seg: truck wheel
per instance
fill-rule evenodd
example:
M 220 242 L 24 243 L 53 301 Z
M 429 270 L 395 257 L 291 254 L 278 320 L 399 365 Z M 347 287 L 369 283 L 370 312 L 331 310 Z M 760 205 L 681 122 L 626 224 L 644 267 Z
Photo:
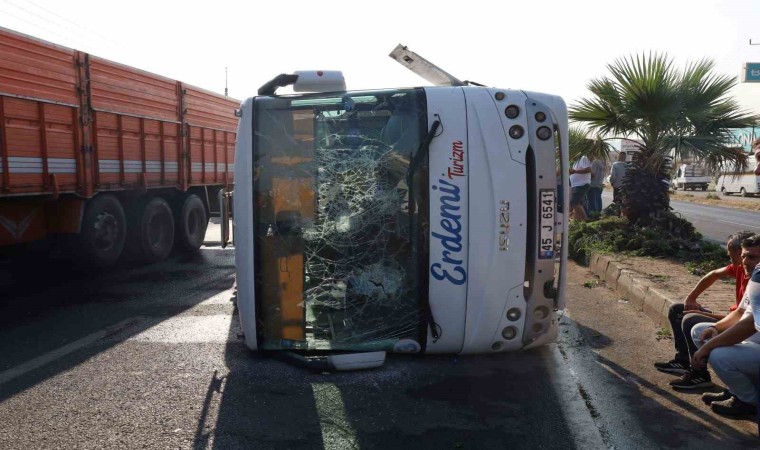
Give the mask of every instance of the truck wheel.
M 721 190 L 721 191 L 724 196 L 728 196 L 730 195 L 730 191 L 729 193 L 725 188 L 726 187 L 722 187 Z
M 748 195 L 744 187 L 741 187 L 740 190 L 740 195 L 743 197 L 748 197 Z
M 82 220 L 81 231 L 78 236 L 78 250 L 86 263 L 99 267 L 109 266 L 115 263 L 121 255 L 124 248 L 127 227 L 125 212 L 119 200 L 111 195 L 98 195 L 87 202 Z
M 702 191 L 706 191 L 708 187 L 707 185 L 702 185 L 701 188 Z
M 152 263 L 164 260 L 170 253 L 173 247 L 174 237 L 174 220 L 171 209 L 167 202 L 159 197 L 155 197 L 138 204 L 133 219 L 133 224 L 130 228 L 130 249 L 138 259 Z
M 208 222 L 205 207 L 202 201 L 197 195 L 191 194 L 184 198 L 178 211 L 175 229 L 176 229 L 177 245 L 184 250 L 189 251 L 197 251 L 203 244 L 205 237 Z

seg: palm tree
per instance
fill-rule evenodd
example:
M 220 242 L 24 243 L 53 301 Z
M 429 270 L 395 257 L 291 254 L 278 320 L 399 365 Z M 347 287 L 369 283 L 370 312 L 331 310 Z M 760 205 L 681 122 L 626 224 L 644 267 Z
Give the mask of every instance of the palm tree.
M 599 135 L 594 136 L 590 135 L 586 129 L 578 125 L 574 125 L 569 128 L 569 160 L 571 165 L 578 161 L 583 156 L 593 159 L 597 159 L 605 161 L 609 160 L 609 154 L 613 149 L 610 143 Z
M 668 182 L 673 158 L 692 157 L 715 171 L 721 164 L 734 163 L 743 171 L 748 165 L 747 155 L 730 147 L 732 139 L 730 129 L 756 126 L 760 121 L 760 116 L 742 110 L 728 94 L 737 82 L 736 77 L 713 74 L 714 62 L 706 59 L 690 63 L 682 70 L 676 69 L 668 55 L 652 53 L 619 59 L 607 66 L 611 75 L 592 80 L 588 87 L 594 97 L 582 99 L 568 111 L 570 119 L 584 124 L 591 133 L 610 139 L 623 138 L 636 138 L 643 144 L 627 171 L 623 183 L 623 213 L 633 223 L 642 218 L 653 217 L 669 209 Z

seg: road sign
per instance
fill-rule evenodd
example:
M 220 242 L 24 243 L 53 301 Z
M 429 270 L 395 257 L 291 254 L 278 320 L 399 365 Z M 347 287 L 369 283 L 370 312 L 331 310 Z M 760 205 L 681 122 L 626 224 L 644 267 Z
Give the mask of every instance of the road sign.
M 742 82 L 760 82 L 760 63 L 752 63 L 748 62 L 744 64 L 744 68 L 742 74 Z

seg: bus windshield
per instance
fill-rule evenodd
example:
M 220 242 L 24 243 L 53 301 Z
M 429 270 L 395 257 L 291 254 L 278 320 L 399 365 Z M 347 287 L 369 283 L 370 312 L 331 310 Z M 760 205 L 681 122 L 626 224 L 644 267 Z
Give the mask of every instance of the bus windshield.
M 254 114 L 254 228 L 258 342 L 262 349 L 354 350 L 389 350 L 402 339 L 420 340 L 420 286 L 427 283 L 427 270 L 418 270 L 427 259 L 428 201 L 428 164 L 426 159 L 413 177 L 414 206 L 410 212 L 407 179 L 410 162 L 424 140 L 427 129 L 426 101 L 422 89 L 408 89 L 256 98 Z

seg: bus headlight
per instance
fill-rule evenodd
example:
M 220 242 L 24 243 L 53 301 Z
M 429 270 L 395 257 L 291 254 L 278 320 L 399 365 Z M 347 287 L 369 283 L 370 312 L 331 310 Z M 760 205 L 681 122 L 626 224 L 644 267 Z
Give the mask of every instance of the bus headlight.
M 517 329 L 513 326 L 508 326 L 502 330 L 502 335 L 505 339 L 510 340 L 514 339 L 516 337 L 517 333 Z
M 548 307 L 544 306 L 538 306 L 533 310 L 534 319 L 539 321 L 543 320 L 548 317 L 549 313 Z
M 553 134 L 551 129 L 550 128 L 545 126 L 542 126 L 537 129 L 536 134 L 538 138 L 545 141 L 551 138 Z
M 509 136 L 514 139 L 520 139 L 524 134 L 524 130 L 521 126 L 517 125 L 513 125 L 509 130 Z
M 511 321 L 515 321 L 519 320 L 521 316 L 521 312 L 520 309 L 516 308 L 513 308 L 509 309 L 506 316 Z

